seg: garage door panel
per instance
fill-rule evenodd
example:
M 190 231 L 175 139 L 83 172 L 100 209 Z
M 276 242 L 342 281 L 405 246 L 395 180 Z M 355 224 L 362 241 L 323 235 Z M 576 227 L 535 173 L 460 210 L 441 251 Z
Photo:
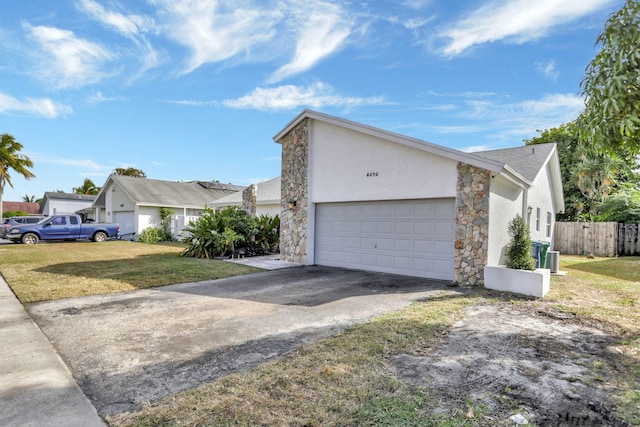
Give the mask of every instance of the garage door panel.
M 441 274 L 445 274 L 445 273 L 453 270 L 453 262 L 452 262 L 448 260 L 434 260 L 433 263 L 434 271 L 437 273 Z
M 395 243 L 394 247 L 395 251 L 411 253 L 413 252 L 413 245 L 411 240 L 409 239 L 397 239 L 393 242 Z
M 434 204 L 434 211 L 435 209 L 434 216 L 436 217 L 448 219 L 449 218 L 455 217 L 455 205 L 452 203 L 443 202 L 439 202 Z
M 433 242 L 433 252 L 434 254 L 438 254 L 445 255 L 453 252 L 453 246 L 451 242 L 447 241 L 441 241 L 437 240 Z
M 315 264 L 337 266 L 444 279 L 453 279 L 453 246 L 455 220 L 453 199 L 387 201 L 319 204 L 316 207 L 316 241 Z
M 414 240 L 413 243 L 413 253 L 431 254 L 433 251 L 433 242 L 430 240 Z
M 375 240 L 375 248 L 379 250 L 387 250 L 392 251 L 394 248 L 394 239 L 388 239 L 382 238 L 381 240 L 380 238 Z
M 431 222 L 421 221 L 417 221 L 413 223 L 413 230 L 414 234 L 422 236 L 427 235 L 432 235 L 434 231 L 434 224 Z
M 376 242 L 376 238 L 368 238 L 364 237 L 366 238 L 360 238 L 360 249 L 375 249 Z
M 389 218 L 394 216 L 394 206 L 392 205 L 378 205 L 377 208 L 377 214 L 379 218 Z
M 397 204 L 393 207 L 395 207 L 395 217 L 398 218 L 414 218 L 414 205 L 412 204 Z
M 394 230 L 396 234 L 405 234 L 409 235 L 412 234 L 413 226 L 413 225 L 412 221 L 406 220 L 402 220 L 404 221 L 396 221 L 395 224 Z
M 375 235 L 377 231 L 377 224 L 378 223 L 374 222 L 365 221 L 361 223 L 360 228 L 361 233 Z
M 454 229 L 454 224 L 448 221 L 438 221 L 433 224 L 434 226 L 433 235 L 438 236 L 443 236 L 448 237 L 453 235 Z

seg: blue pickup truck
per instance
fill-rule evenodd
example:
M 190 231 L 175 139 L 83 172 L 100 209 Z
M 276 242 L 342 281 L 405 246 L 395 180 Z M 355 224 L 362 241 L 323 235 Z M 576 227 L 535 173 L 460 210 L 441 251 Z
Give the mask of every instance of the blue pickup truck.
M 65 240 L 88 239 L 98 242 L 103 242 L 110 238 L 117 237 L 120 229 L 118 224 L 96 223 L 83 223 L 79 215 L 73 214 L 65 214 L 47 217 L 35 224 L 24 224 L 16 225 L 7 230 L 5 238 L 16 243 L 35 244 L 42 240 Z

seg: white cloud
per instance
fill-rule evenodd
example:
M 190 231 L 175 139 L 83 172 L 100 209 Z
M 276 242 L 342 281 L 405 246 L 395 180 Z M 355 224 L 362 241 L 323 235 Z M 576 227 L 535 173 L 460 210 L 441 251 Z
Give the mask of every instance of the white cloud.
M 87 100 L 88 102 L 93 103 L 105 102 L 120 101 L 127 100 L 127 98 L 126 97 L 116 96 L 111 96 L 111 97 L 103 95 L 102 91 L 98 91 L 88 97 Z
M 321 2 L 305 2 L 299 6 L 299 10 L 293 14 L 294 22 L 305 21 L 304 25 L 300 26 L 297 40 L 295 53 L 291 61 L 274 72 L 270 79 L 271 83 L 280 81 L 288 77 L 308 70 L 321 60 L 339 49 L 350 34 L 352 25 L 345 12 L 338 5 Z
M 64 116 L 73 113 L 72 108 L 55 102 L 48 98 L 26 98 L 23 100 L 19 100 L 9 95 L 0 92 L 0 113 L 18 113 L 49 118 L 55 118 L 59 116 Z
M 503 40 L 513 43 L 519 44 L 545 36 L 552 28 L 562 25 L 599 10 L 617 0 L 539 0 L 535 1 L 527 0 L 493 0 L 470 13 L 465 17 L 448 28 L 440 32 L 439 36 L 448 40 L 441 52 L 446 56 L 456 56 L 476 45 Z
M 100 4 L 93 0 L 80 0 L 79 4 L 79 8 L 93 18 L 107 26 L 112 28 L 124 36 L 131 37 L 143 32 L 147 32 L 154 29 L 155 23 L 153 19 L 146 16 L 133 14 L 127 15 L 118 12 L 110 11 L 105 8 Z
M 538 129 L 548 129 L 573 120 L 577 118 L 584 108 L 584 99 L 572 94 L 548 94 L 540 99 L 528 100 L 512 103 L 495 103 L 491 101 L 468 101 L 469 110 L 462 114 L 471 119 L 483 123 L 487 131 L 494 130 L 492 134 L 494 138 L 512 141 L 517 138 L 521 139 L 533 136 Z
M 283 16 L 276 8 L 262 7 L 243 7 L 243 2 L 232 2 L 213 0 L 154 0 L 153 3 L 161 7 L 158 15 L 162 18 L 161 27 L 164 34 L 178 43 L 189 48 L 192 53 L 182 73 L 189 73 L 206 63 L 214 63 L 230 59 L 242 54 L 249 56 L 252 48 L 270 41 L 276 36 L 275 26 Z
M 86 170 L 95 172 L 104 170 L 107 168 L 100 165 L 94 161 L 89 159 L 72 159 L 56 157 L 36 153 L 30 155 L 31 159 L 36 163 L 45 163 L 58 165 L 63 166 L 79 168 Z
M 37 53 L 40 57 L 41 65 L 38 70 L 39 77 L 43 80 L 52 82 L 54 87 L 61 89 L 88 85 L 99 81 L 107 75 L 102 68 L 105 63 L 114 59 L 114 55 L 97 43 L 76 37 L 73 32 L 52 27 L 42 26 L 33 26 L 28 23 L 23 23 L 23 28 L 32 40 L 36 42 L 39 48 Z
M 464 97 L 454 111 L 434 111 L 427 123 L 423 122 L 420 127 L 426 131 L 444 135 L 460 135 L 479 134 L 484 139 L 492 142 L 474 141 L 474 145 L 481 144 L 512 145 L 535 135 L 537 129 L 548 129 L 576 119 L 584 108 L 584 100 L 580 97 L 573 94 L 548 94 L 536 99 L 514 101 L 511 96 L 496 94 L 490 95 L 480 93 L 478 94 L 450 94 L 451 97 Z M 466 147 L 464 151 L 479 151 L 476 147 Z
M 148 33 L 156 30 L 156 24 L 152 17 L 134 14 L 125 14 L 109 10 L 100 4 L 93 0 L 80 0 L 78 7 L 93 19 L 99 22 L 106 27 L 111 29 L 134 42 L 139 53 L 137 57 L 141 58 L 143 65 L 138 76 L 159 64 L 160 60 L 157 52 L 146 37 L 146 33 Z
M 556 60 L 551 60 L 543 64 L 540 62 L 535 64 L 536 71 L 540 73 L 549 79 L 554 81 L 558 78 L 560 73 L 556 68 Z
M 329 106 L 338 107 L 352 107 L 366 105 L 379 105 L 384 104 L 384 97 L 376 97 L 363 98 L 355 97 L 348 97 L 336 94 L 331 86 L 323 83 L 318 82 L 307 87 L 288 85 L 271 88 L 256 88 L 249 94 L 236 99 L 224 100 L 223 104 L 228 107 L 238 109 L 253 109 L 265 111 L 298 109 L 302 107 L 321 108 Z

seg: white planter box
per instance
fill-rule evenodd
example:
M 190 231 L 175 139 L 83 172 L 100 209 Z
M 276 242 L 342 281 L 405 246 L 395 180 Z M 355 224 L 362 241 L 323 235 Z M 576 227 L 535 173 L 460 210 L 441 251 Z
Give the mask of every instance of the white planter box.
M 512 292 L 542 298 L 550 290 L 550 270 L 546 269 L 538 269 L 531 271 L 505 268 L 505 266 L 485 266 L 484 271 L 484 280 L 486 288 L 495 290 Z

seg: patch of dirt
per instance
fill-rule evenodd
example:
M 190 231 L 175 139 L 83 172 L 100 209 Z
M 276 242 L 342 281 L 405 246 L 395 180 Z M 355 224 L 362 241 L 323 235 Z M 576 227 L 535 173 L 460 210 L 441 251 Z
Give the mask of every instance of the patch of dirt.
M 602 359 L 610 356 L 610 350 L 614 344 L 613 339 L 599 328 L 584 324 L 562 313 L 537 309 L 523 308 L 505 304 L 492 304 L 469 308 L 465 317 L 454 325 L 444 345 L 428 356 L 396 355 L 390 360 L 396 375 L 410 387 L 425 387 L 436 402 L 434 411 L 447 415 L 465 413 L 469 405 L 479 408 L 485 407 L 487 413 L 497 414 L 495 419 L 487 417 L 483 421 L 489 425 L 514 425 L 508 418 L 517 413 L 525 417 L 529 424 L 544 426 L 622 426 L 626 425 L 613 417 L 609 408 L 607 382 L 593 373 Z

